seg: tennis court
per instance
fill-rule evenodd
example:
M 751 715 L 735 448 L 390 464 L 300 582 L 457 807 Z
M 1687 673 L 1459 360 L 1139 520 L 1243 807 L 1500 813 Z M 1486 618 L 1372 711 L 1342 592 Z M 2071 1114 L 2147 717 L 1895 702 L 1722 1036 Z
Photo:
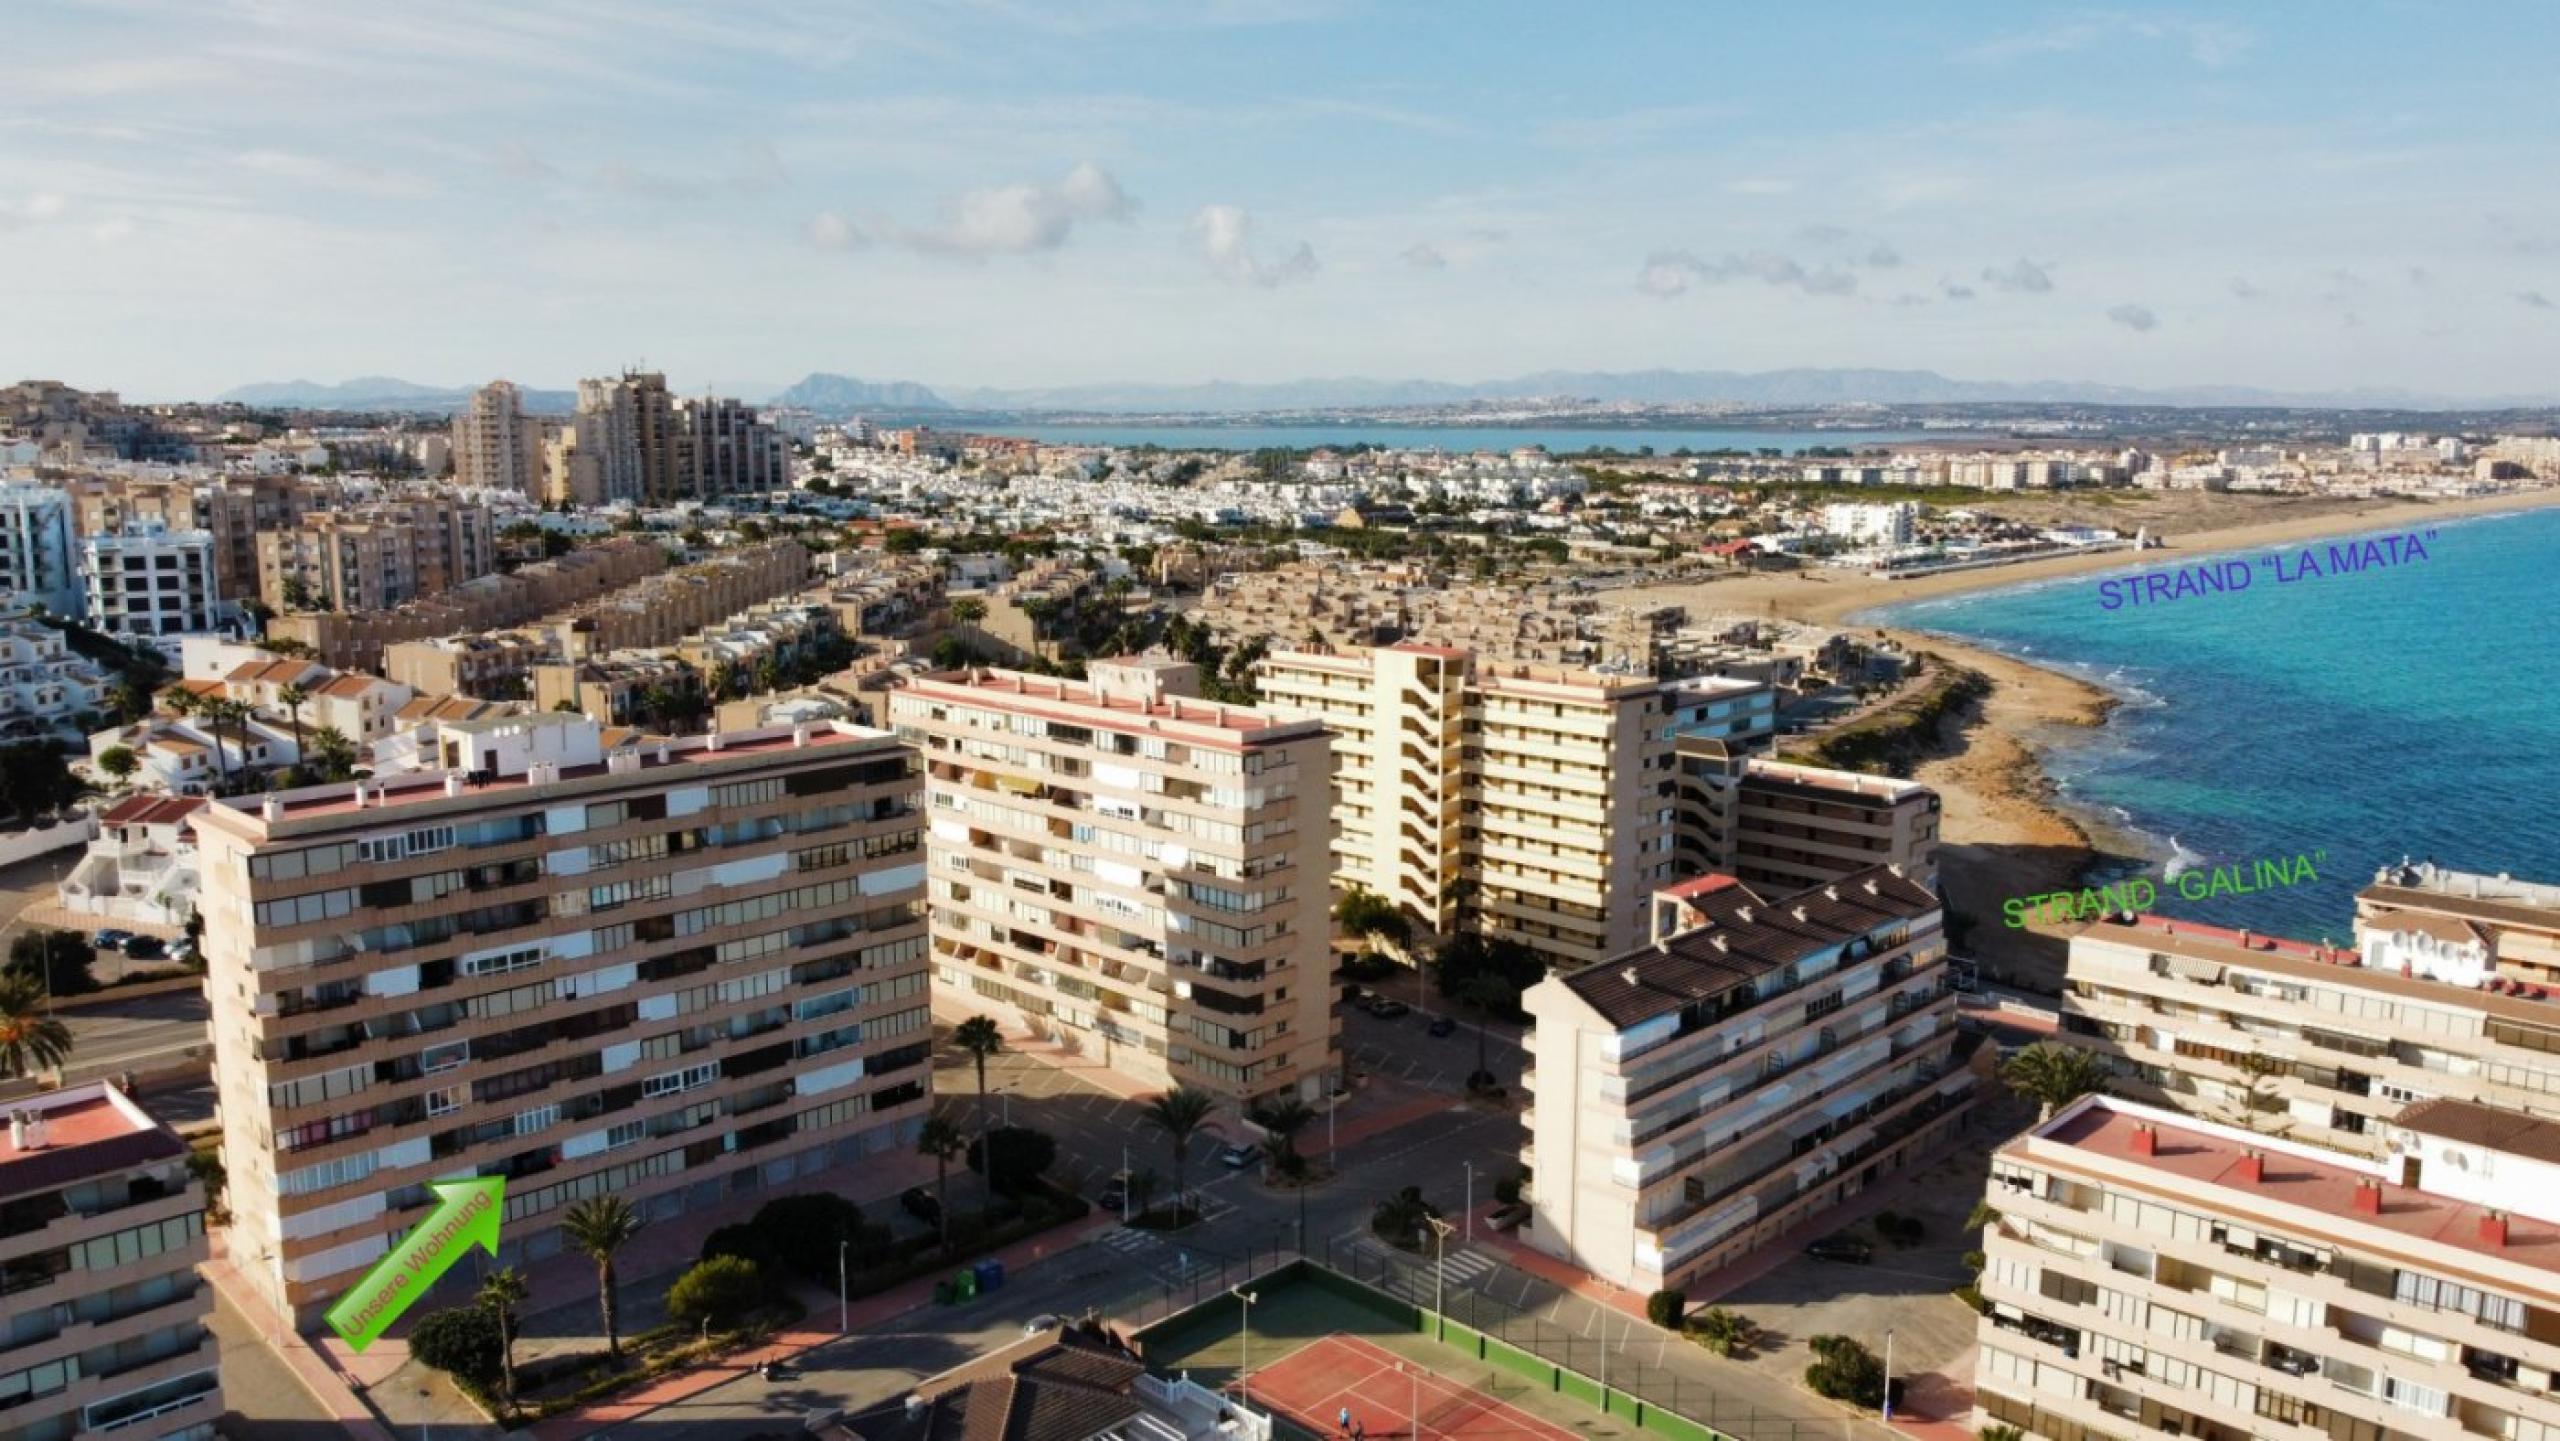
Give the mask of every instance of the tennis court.
M 1484 1390 L 1455 1382 L 1361 1337 L 1339 1332 L 1316 1340 L 1277 1362 L 1259 1368 L 1249 1376 L 1250 1404 L 1277 1411 L 1309 1434 L 1330 1438 L 1356 1434 L 1377 1441 L 1577 1441 L 1575 1431 L 1537 1419 Z

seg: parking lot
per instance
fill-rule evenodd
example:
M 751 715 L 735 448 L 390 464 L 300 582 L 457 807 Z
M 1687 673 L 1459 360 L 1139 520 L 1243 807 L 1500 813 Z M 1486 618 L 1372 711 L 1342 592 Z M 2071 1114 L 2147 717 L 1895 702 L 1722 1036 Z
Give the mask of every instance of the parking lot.
M 1053 1060 L 1006 1051 L 988 1059 L 985 1106 L 993 1123 L 1029 1126 L 1056 1138 L 1060 1152 L 1055 1170 L 1067 1176 L 1088 1195 L 1099 1194 L 1106 1178 L 1126 1166 L 1154 1170 L 1168 1195 L 1172 1185 L 1172 1152 L 1164 1135 L 1144 1122 L 1144 1105 L 1105 1088 L 1081 1073 L 1098 1065 L 1062 1066 Z M 979 1123 L 975 1066 L 948 1046 L 948 1027 L 936 1023 L 934 1088 L 938 1113 L 972 1133 Z M 1207 1128 L 1190 1140 L 1185 1179 L 1194 1190 L 1234 1174 L 1215 1160 L 1217 1150 L 1245 1134 L 1232 1115 L 1213 1113 Z
M 1456 1007 L 1416 985 L 1411 976 L 1400 976 L 1371 988 L 1413 1007 L 1406 1015 L 1384 1020 L 1355 1004 L 1346 1007 L 1340 1026 L 1344 1055 L 1355 1071 L 1387 1076 L 1428 1089 L 1463 1094 L 1467 1076 L 1476 1069 L 1479 1051 L 1478 1022 L 1468 1008 Z M 1497 1022 L 1485 1031 L 1482 1048 L 1485 1065 L 1503 1087 L 1515 1089 L 1523 1066 L 1517 1028 Z M 1456 1023 L 1447 1036 L 1430 1035 L 1432 1018 L 1445 1016 Z

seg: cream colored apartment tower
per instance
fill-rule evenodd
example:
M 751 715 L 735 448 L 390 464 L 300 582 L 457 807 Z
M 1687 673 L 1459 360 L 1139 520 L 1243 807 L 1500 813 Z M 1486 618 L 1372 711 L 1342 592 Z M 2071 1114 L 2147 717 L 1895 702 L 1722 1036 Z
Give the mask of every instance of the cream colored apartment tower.
M 933 961 L 939 1003 L 1028 1025 L 1149 1084 L 1192 1086 L 1236 1106 L 1291 1093 L 1315 1099 L 1334 1050 L 1328 935 L 1330 734 L 1315 720 L 1289 721 L 1188 696 L 1197 673 L 1185 662 L 1096 662 L 1083 682 L 983 669 L 915 678 L 887 698 L 893 729 L 925 753 Z
M 1444 935 L 1465 928 L 1520 942 L 1562 968 L 1586 965 L 1627 951 L 1646 941 L 1648 895 L 1675 872 L 1674 693 L 1650 677 L 1492 660 L 1455 648 L 1401 644 L 1373 649 L 1274 652 L 1257 668 L 1264 707 L 1274 715 L 1316 717 L 1338 732 L 1333 851 L 1337 884 L 1364 886 Z
M 436 771 L 212 802 L 197 813 L 213 1038 L 232 1221 L 228 1256 L 259 1301 L 304 1327 L 430 1209 L 430 1180 L 505 1176 L 504 1264 L 557 1254 L 562 1207 L 601 1194 L 625 1196 L 655 1225 L 747 1193 L 848 1184 L 817 1173 L 909 1147 L 927 1105 L 930 1029 L 924 953 L 920 792 L 915 754 L 886 733 L 830 724 L 699 737 L 606 753 L 595 722 L 551 714 L 445 724 Z M 469 1267 L 439 1285 L 448 1303 L 468 1296 Z
M 2215 1441 L 2551 1441 L 2560 1435 L 2560 1224 L 2560 1129 L 2448 1101 L 2415 1107 L 2392 1127 L 2395 1153 L 2425 1156 L 2421 1172 L 2094 1095 L 2001 1147 L 1992 1157 L 1976 1384 L 1977 1426 L 2007 1425 L 2052 1441 L 2179 1436 Z

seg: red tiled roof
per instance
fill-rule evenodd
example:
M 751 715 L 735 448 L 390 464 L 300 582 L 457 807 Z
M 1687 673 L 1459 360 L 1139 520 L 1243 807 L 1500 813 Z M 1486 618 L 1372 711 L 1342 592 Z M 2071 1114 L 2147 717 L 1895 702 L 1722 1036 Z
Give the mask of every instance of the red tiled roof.
M 102 814 L 101 822 L 108 826 L 175 823 L 206 804 L 203 797 L 177 797 L 147 793 L 128 796 Z

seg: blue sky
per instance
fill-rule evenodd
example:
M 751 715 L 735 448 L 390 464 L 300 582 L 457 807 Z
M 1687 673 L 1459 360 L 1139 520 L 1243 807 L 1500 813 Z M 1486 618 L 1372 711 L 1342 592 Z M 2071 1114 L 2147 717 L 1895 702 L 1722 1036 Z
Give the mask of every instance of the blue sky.
M 2560 90 L 2547 79 L 2560 7 L 2479 3 L 2087 8 L 2025 4 L 1362 4 L 1321 0 L 944 0 L 934 4 L 512 0 L 399 6 L 291 0 L 107 0 L 14 13 L 12 78 L 0 95 L 0 369 L 157 398 L 202 395 L 246 380 L 384 374 L 448 384 L 505 376 L 544 386 L 645 361 L 689 388 L 786 382 L 811 369 L 960 386 L 1376 375 L 1474 380 L 1548 369 L 1919 367 L 1964 377 L 2547 393 L 2560 343 Z

